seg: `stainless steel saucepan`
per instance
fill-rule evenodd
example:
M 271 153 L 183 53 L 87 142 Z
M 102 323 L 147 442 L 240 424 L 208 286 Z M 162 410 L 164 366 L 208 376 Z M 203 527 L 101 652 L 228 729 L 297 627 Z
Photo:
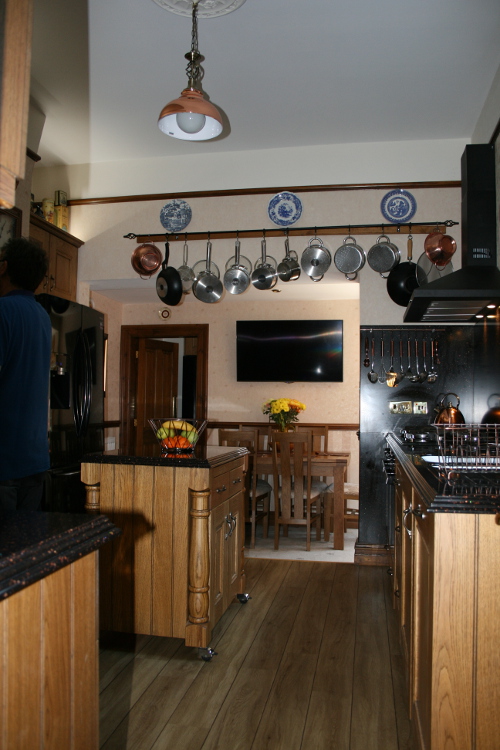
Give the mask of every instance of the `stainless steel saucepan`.
M 206 303 L 214 303 L 220 300 L 223 292 L 223 285 L 218 276 L 212 270 L 211 255 L 212 245 L 209 239 L 207 242 L 207 249 L 206 266 L 205 270 L 201 270 L 198 274 L 193 285 L 193 292 L 197 299 Z
M 389 238 L 385 235 L 380 235 L 377 239 L 376 244 L 372 246 L 368 252 L 367 257 L 368 263 L 372 269 L 380 274 L 384 278 L 388 278 L 383 274 L 389 274 L 392 269 L 396 267 L 400 260 L 400 252 L 396 245 L 390 242 Z
M 302 252 L 301 263 L 302 270 L 314 280 L 319 281 L 324 275 L 331 265 L 331 255 L 329 250 L 325 246 L 319 237 L 315 236 L 309 241 L 308 247 Z
M 357 244 L 355 239 L 349 234 L 344 240 L 342 245 L 336 251 L 334 257 L 334 264 L 339 271 L 344 274 L 347 280 L 356 280 L 358 272 L 365 265 L 366 257 L 364 250 Z
M 285 240 L 285 258 L 278 265 L 277 269 L 279 277 L 281 280 L 286 282 L 298 279 L 300 276 L 301 270 L 295 253 L 295 257 L 292 256 L 289 246 L 288 235 Z
M 276 261 L 270 256 L 266 256 L 266 242 L 265 235 L 261 241 L 261 260 L 256 262 L 255 269 L 252 274 L 251 281 L 255 288 L 262 290 L 267 290 L 272 288 L 276 285 L 278 278 L 276 267 Z
M 238 237 L 235 242 L 235 251 L 234 262 L 225 272 L 223 281 L 225 289 L 230 293 L 237 295 L 246 291 L 250 284 L 250 275 L 245 264 L 242 261 L 240 253 L 240 242 Z

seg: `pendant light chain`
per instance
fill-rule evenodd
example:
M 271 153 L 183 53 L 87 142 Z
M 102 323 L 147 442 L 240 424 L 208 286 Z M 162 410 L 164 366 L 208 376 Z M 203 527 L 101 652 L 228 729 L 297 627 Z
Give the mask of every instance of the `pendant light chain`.
M 198 31 L 197 22 L 198 0 L 193 1 L 192 18 L 192 32 L 191 49 L 189 53 L 186 53 L 185 58 L 189 61 L 186 69 L 186 73 L 188 77 L 188 87 L 192 89 L 197 88 L 196 84 L 202 81 L 204 71 L 200 63 L 204 58 L 198 50 Z

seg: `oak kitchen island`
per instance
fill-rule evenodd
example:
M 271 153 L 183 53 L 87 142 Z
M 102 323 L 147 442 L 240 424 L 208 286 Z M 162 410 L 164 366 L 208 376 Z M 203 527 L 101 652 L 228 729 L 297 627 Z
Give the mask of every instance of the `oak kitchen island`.
M 415 726 L 419 750 L 496 750 L 500 731 L 498 705 L 500 698 L 500 653 L 498 647 L 500 626 L 500 472 L 491 471 L 475 475 L 467 485 L 465 476 L 459 482 L 456 475 L 451 474 L 448 481 L 422 456 L 430 453 L 428 445 L 404 445 L 395 435 L 388 435 L 387 443 L 395 458 L 395 537 L 393 566 L 394 600 L 398 615 L 402 648 L 406 662 L 409 690 L 409 711 Z
M 197 445 L 194 454 L 181 457 L 139 457 L 102 454 L 86 456 L 82 465 L 82 480 L 86 486 L 86 511 L 105 514 L 123 531 L 122 535 L 104 550 L 100 562 L 100 627 L 102 631 L 114 631 L 183 638 L 187 645 L 207 650 L 213 627 L 238 594 L 244 602 L 244 492 L 247 449 Z

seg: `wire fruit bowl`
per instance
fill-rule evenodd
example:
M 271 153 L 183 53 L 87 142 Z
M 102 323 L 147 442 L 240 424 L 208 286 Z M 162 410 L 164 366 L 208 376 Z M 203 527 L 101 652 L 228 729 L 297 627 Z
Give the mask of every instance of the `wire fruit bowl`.
M 191 454 L 207 424 L 207 420 L 186 420 L 173 417 L 167 418 L 154 418 L 148 420 L 151 427 L 156 437 L 160 444 L 162 455 L 172 455 Z

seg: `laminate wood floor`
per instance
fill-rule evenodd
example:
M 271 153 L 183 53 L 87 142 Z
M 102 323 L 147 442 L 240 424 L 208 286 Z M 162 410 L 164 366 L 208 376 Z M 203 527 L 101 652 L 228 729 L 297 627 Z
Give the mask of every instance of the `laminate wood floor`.
M 101 747 L 107 750 L 323 750 L 415 750 L 407 708 L 407 690 L 386 568 L 332 563 L 253 559 L 246 560 L 247 590 L 251 597 L 247 604 L 233 603 L 216 627 L 211 646 L 218 652 L 209 663 L 201 660 L 195 649 L 185 647 L 182 640 L 156 637 L 107 634 L 101 638 L 100 677 Z

